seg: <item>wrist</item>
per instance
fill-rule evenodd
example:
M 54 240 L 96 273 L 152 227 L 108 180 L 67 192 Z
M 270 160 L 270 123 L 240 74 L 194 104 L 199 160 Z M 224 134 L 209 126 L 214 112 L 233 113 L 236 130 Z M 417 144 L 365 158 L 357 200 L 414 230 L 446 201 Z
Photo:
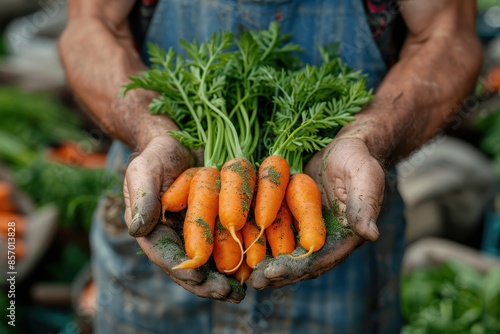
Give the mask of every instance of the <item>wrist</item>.
M 387 124 L 382 124 L 373 119 L 362 117 L 342 128 L 336 136 L 335 141 L 347 139 L 355 140 L 363 143 L 366 147 L 371 156 L 375 158 L 384 168 L 394 162 L 395 139 L 390 136 L 391 131 Z
M 385 168 L 390 165 L 402 160 L 411 153 L 412 148 L 418 146 L 419 142 L 417 137 L 411 134 L 418 133 L 422 131 L 420 127 L 422 120 L 417 120 L 414 103 L 405 99 L 402 92 L 395 88 L 385 89 L 384 83 L 379 89 L 373 100 L 364 107 L 362 111 L 355 115 L 355 120 L 342 128 L 335 138 L 355 138 L 362 141 L 366 146 L 371 155 Z
M 108 114 L 108 119 L 105 123 L 112 127 L 116 127 L 122 124 L 122 131 L 117 131 L 117 129 L 107 129 L 114 133 L 118 133 L 116 137 L 122 141 L 133 150 L 140 152 L 156 137 L 168 137 L 177 145 L 182 146 L 179 142 L 168 134 L 168 131 L 174 130 L 179 130 L 176 124 L 166 115 L 152 115 L 148 108 L 153 98 L 157 97 L 157 93 L 143 90 L 133 90 L 128 92 L 123 98 L 118 98 L 112 106 L 112 112 Z

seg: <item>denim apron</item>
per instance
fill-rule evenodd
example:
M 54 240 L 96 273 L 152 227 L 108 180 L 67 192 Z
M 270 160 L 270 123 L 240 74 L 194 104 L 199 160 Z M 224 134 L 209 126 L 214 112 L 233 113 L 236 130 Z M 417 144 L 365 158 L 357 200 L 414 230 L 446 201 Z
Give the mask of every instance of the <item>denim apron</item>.
M 200 298 L 181 288 L 144 256 L 137 255 L 138 247 L 134 239 L 128 235 L 123 219 L 108 218 L 106 212 L 110 199 L 104 197 L 95 215 L 91 235 L 93 254 L 93 268 L 98 289 L 96 316 L 94 320 L 95 333 L 364 333 L 399 333 L 401 324 L 399 305 L 399 276 L 404 247 L 404 223 L 403 203 L 397 191 L 396 178 L 393 168 L 388 174 L 383 209 L 377 222 L 381 233 L 380 239 L 373 243 L 367 243 L 330 271 L 313 280 L 304 281 L 284 288 L 257 291 L 249 286 L 245 299 L 237 305 Z M 283 31 L 293 35 L 292 41 L 302 46 L 307 52 L 303 57 L 304 61 L 314 64 L 322 62 L 317 47 L 339 41 L 341 58 L 350 66 L 367 74 L 369 87 L 375 88 L 383 78 L 387 70 L 367 24 L 362 0 L 159 0 L 145 40 L 167 47 L 179 48 L 178 39 L 205 41 L 217 30 L 230 30 L 236 34 L 243 29 L 266 29 L 272 20 L 280 21 Z M 108 169 L 123 172 L 131 153 L 120 143 L 114 142 L 108 158 Z M 147 53 L 143 49 L 143 58 L 147 63 Z

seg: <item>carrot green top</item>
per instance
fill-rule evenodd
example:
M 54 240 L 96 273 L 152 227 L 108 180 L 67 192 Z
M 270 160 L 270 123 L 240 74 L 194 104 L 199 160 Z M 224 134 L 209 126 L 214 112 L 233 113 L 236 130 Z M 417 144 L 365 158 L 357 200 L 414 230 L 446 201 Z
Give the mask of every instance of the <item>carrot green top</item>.
M 283 35 L 275 22 L 266 30 L 242 32 L 237 38 L 229 32 L 220 32 L 204 43 L 180 41 L 186 57 L 176 53 L 172 48 L 166 51 L 153 44 L 148 45 L 152 67 L 138 76 L 131 77 L 131 83 L 125 86 L 125 94 L 129 89 L 141 88 L 158 92 L 160 96 L 151 102 L 150 109 L 153 114 L 168 114 L 182 130 L 169 132 L 188 148 L 204 147 L 204 165 L 220 169 L 224 162 L 233 158 L 245 158 L 255 160 L 253 155 L 257 148 L 266 147 L 271 154 L 276 154 L 286 158 L 290 165 L 292 173 L 302 171 L 303 158 L 305 154 L 317 151 L 327 145 L 341 126 L 353 120 L 354 115 L 373 95 L 365 89 L 364 75 L 348 68 L 331 49 L 321 49 L 324 62 L 322 66 L 301 66 L 296 54 L 304 51 L 296 45 L 288 42 L 290 36 Z M 259 131 L 265 123 L 265 133 L 261 136 Z
M 341 62 L 340 58 L 335 56 L 335 47 L 327 49 L 320 49 L 323 59 L 323 65 L 319 67 L 308 65 L 297 71 L 280 71 L 270 67 L 262 67 L 261 72 L 261 81 L 266 83 L 275 93 L 273 98 L 274 106 L 271 118 L 269 122 L 264 141 L 272 154 L 284 157 L 290 163 L 291 174 L 303 171 L 303 160 L 305 153 L 312 153 L 320 150 L 330 142 L 340 127 L 354 120 L 354 114 L 360 110 L 372 97 L 372 92 L 365 89 L 365 77 L 359 72 L 353 71 Z

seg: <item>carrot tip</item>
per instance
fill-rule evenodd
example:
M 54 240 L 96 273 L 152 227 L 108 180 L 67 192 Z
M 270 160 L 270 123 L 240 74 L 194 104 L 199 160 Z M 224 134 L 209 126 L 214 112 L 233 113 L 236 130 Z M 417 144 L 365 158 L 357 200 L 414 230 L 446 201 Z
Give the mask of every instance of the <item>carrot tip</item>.
M 233 268 L 232 269 L 224 270 L 224 272 L 229 274 L 233 273 L 239 268 L 243 261 L 244 255 L 243 247 L 240 241 L 236 235 L 234 226 L 232 226 L 228 229 L 232 237 L 238 244 L 240 248 L 241 254 L 240 260 L 238 264 Z
M 311 246 L 308 252 L 304 254 L 297 256 L 289 255 L 291 258 L 295 260 L 303 258 L 310 256 L 313 252 L 314 246 Z
M 203 263 L 200 262 L 200 258 L 196 257 L 192 259 L 189 259 L 173 267 L 172 270 L 183 269 L 194 269 L 200 267 Z

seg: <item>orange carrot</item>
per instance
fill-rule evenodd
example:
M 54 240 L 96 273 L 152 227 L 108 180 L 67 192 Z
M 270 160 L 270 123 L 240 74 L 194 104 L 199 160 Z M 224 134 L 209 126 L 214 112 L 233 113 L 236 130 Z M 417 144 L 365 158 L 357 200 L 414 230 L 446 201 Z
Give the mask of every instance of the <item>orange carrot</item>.
M 263 234 L 264 230 L 270 226 L 276 218 L 277 215 L 285 196 L 286 189 L 290 178 L 290 168 L 287 160 L 280 156 L 276 155 L 271 155 L 264 159 L 259 168 L 258 181 L 258 191 L 256 195 L 255 208 L 254 210 L 256 223 L 260 230 L 259 238 Z M 251 243 L 248 247 L 252 247 Z
M 286 201 L 294 217 L 297 219 L 299 227 L 299 241 L 302 247 L 306 249 L 307 253 L 293 258 L 300 258 L 308 256 L 314 252 L 319 250 L 324 244 L 326 240 L 326 228 L 322 216 L 322 210 L 321 193 L 315 181 L 309 175 L 302 173 L 297 173 L 292 175 L 286 192 Z
M 190 185 L 187 210 L 183 228 L 186 253 L 189 259 L 174 267 L 173 269 L 192 269 L 200 266 L 207 262 L 213 251 L 213 239 L 214 227 L 219 205 L 219 181 L 220 173 L 216 168 L 210 167 L 202 167 L 194 176 Z
M 260 233 L 261 232 L 260 228 L 256 225 L 255 221 L 252 216 L 252 218 L 248 220 L 242 229 L 243 239 L 246 247 L 246 262 L 251 268 L 255 268 L 256 265 L 264 259 L 266 252 L 266 241 L 265 236 Z
M 242 286 L 250 276 L 252 274 L 253 270 L 246 262 L 247 261 L 243 261 L 241 265 L 236 271 L 233 276 L 234 276 L 236 280 L 238 280 Z
M 240 246 L 236 241 L 232 239 L 231 235 L 228 230 L 221 225 L 219 220 L 217 220 L 214 235 L 214 243 L 213 256 L 217 269 L 222 273 L 233 274 L 236 270 L 241 257 L 242 256 Z M 241 243 L 244 242 L 240 231 L 235 231 L 236 235 Z
M 294 229 L 297 235 L 300 231 L 300 227 L 296 218 L 292 216 L 292 221 Z
M 0 211 L 0 234 L 6 236 L 10 232 L 15 232 L 16 236 L 21 236 L 25 234 L 27 227 L 26 219 L 23 215 L 16 213 L 12 212 L 8 212 Z M 14 224 L 8 224 L 12 222 Z
M 49 150 L 48 155 L 49 160 L 67 165 L 73 166 L 77 166 L 87 168 L 104 168 L 106 161 L 106 154 L 102 153 L 95 152 L 87 152 L 81 149 L 78 143 L 73 141 L 67 141 L 62 143 L 57 147 Z
M 161 219 L 162 222 L 166 222 L 165 211 L 178 212 L 186 208 L 188 200 L 189 190 L 190 185 L 193 178 L 197 171 L 201 170 L 201 167 L 193 167 L 187 169 L 176 178 L 176 179 L 164 193 L 161 197 L 162 212 Z
M 0 211 L 14 211 L 17 209 L 12 201 L 12 195 L 13 191 L 12 186 L 11 184 L 5 181 L 0 180 Z
M 281 254 L 291 254 L 295 249 L 295 237 L 294 232 L 292 226 L 292 215 L 285 201 L 284 200 L 274 222 L 265 230 L 266 232 L 267 241 L 272 252 L 273 257 L 276 257 Z
M 488 72 L 486 77 L 486 81 L 487 87 L 492 93 L 495 92 L 500 91 L 500 65 L 496 65 L 491 68 Z
M 230 233 L 232 237 L 239 245 L 242 251 L 242 255 L 239 263 L 236 268 L 240 265 L 243 260 L 243 247 L 234 232 L 242 229 L 246 222 L 251 205 L 256 182 L 256 171 L 252 164 L 249 160 L 242 158 L 234 158 L 226 162 L 222 167 L 220 175 L 221 184 L 219 202 L 219 215 L 221 223 Z

